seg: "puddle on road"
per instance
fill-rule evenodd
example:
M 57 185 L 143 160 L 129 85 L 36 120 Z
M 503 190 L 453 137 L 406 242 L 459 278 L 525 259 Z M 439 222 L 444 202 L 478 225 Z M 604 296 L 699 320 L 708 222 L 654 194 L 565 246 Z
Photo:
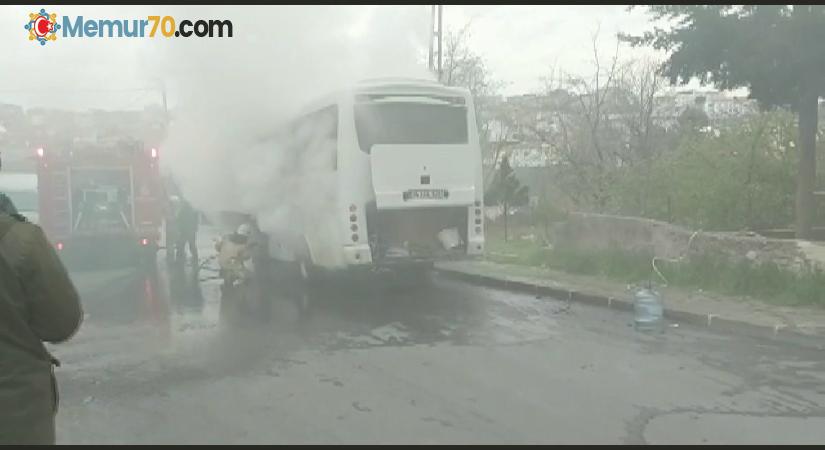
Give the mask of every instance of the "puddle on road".
M 190 268 L 167 268 L 162 263 L 154 276 L 117 277 L 114 287 L 98 283 L 95 291 L 85 291 L 84 307 L 90 316 L 75 339 L 68 344 L 57 348 L 56 353 L 71 368 L 93 369 L 130 364 L 140 371 L 161 371 L 176 367 L 202 368 L 212 366 L 251 367 L 265 360 L 275 360 L 297 351 L 330 351 L 386 346 L 432 345 L 438 343 L 453 345 L 512 345 L 547 340 L 600 339 L 609 345 L 634 346 L 638 352 L 651 354 L 688 352 L 700 340 L 698 333 L 683 327 L 668 330 L 663 337 L 644 336 L 629 329 L 630 316 L 624 313 L 546 298 L 482 288 L 436 278 L 432 287 L 403 291 L 373 287 L 329 285 L 312 291 L 303 314 L 288 288 L 276 294 L 274 323 L 264 326 L 256 325 L 247 330 L 229 330 L 220 323 L 220 281 L 211 277 L 208 266 L 202 269 L 203 274 L 193 274 Z M 727 338 L 712 341 L 726 345 Z
M 334 284 L 314 292 L 308 308 L 300 316 L 297 304 L 285 294 L 275 302 L 277 313 L 273 324 L 244 330 L 228 330 L 220 322 L 220 281 L 207 274 L 193 274 L 190 268 L 173 268 L 160 264 L 156 273 L 120 275 L 106 283 L 99 274 L 95 285 L 80 284 L 88 318 L 74 340 L 55 349 L 57 356 L 66 362 L 66 370 L 90 371 L 120 367 L 140 373 L 160 373 L 171 368 L 218 366 L 244 367 L 257 364 L 256 360 L 274 360 L 298 350 L 332 350 L 381 346 L 431 345 L 439 342 L 463 345 L 498 345 L 548 339 L 558 335 L 558 324 L 544 300 L 516 303 L 504 295 L 494 294 L 458 283 L 439 280 L 431 287 L 418 290 L 366 289 L 344 289 Z

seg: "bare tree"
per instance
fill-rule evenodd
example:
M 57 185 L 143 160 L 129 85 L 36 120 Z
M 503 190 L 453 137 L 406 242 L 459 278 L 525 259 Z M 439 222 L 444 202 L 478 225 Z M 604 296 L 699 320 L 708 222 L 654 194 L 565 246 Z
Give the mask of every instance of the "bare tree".
M 558 102 L 554 115 L 555 119 L 554 133 L 555 151 L 563 167 L 571 169 L 567 171 L 559 171 L 560 181 L 565 184 L 565 191 L 581 206 L 592 206 L 599 210 L 606 208 L 609 198 L 611 168 L 622 163 L 621 154 L 624 150 L 616 138 L 618 131 L 615 125 L 618 102 L 618 79 L 620 72 L 617 43 L 615 52 L 606 63 L 597 49 L 599 29 L 592 35 L 593 71 L 591 76 L 577 76 L 562 72 L 551 79 L 565 94 L 555 96 L 566 99 Z
M 491 161 L 486 170 L 493 171 L 503 151 L 507 145 L 507 138 L 510 132 L 508 119 L 498 108 L 497 96 L 502 86 L 501 82 L 493 78 L 482 56 L 474 52 L 469 46 L 470 30 L 471 22 L 467 22 L 459 31 L 448 31 L 444 38 L 444 53 L 441 82 L 449 86 L 459 86 L 468 89 L 473 97 L 475 109 L 476 123 L 479 131 L 482 150 L 486 160 Z
M 660 62 L 648 59 L 627 61 L 622 67 L 617 84 L 623 96 L 623 113 L 620 117 L 622 125 L 628 134 L 628 143 L 631 151 L 624 156 L 631 159 L 630 164 L 633 160 L 654 158 L 660 147 L 654 145 L 660 127 L 655 123 L 656 99 L 661 93 L 666 83 L 659 75 Z
M 508 110 L 505 105 L 500 102 L 495 104 L 489 104 L 485 105 L 488 110 L 487 115 L 488 119 L 483 122 L 484 130 L 482 134 L 485 142 L 484 146 L 484 150 L 486 162 L 484 170 L 484 178 L 485 190 L 489 187 L 492 182 L 494 173 L 503 157 L 507 155 L 507 151 L 517 142 L 513 137 L 515 127 L 515 123 Z
M 598 51 L 598 30 L 592 35 L 592 73 L 585 75 L 573 75 L 553 67 L 544 79 L 544 90 L 530 115 L 537 117 L 528 126 L 531 136 L 552 154 L 552 158 L 559 163 L 560 169 L 554 173 L 558 185 L 574 203 L 581 207 L 591 207 L 601 211 L 609 207 L 614 182 L 622 169 L 651 159 L 659 149 L 660 131 L 655 123 L 656 99 L 664 84 L 659 77 L 655 62 L 642 60 L 620 63 L 618 45 L 612 55 L 606 59 Z
M 659 72 L 660 62 L 648 59 L 639 59 L 626 62 L 622 67 L 618 80 L 619 91 L 622 96 L 621 113 L 618 117 L 624 132 L 624 152 L 619 155 L 624 166 L 640 166 L 643 174 L 640 183 L 649 183 L 653 163 L 668 146 L 664 128 L 656 122 L 657 98 L 667 84 L 661 77 Z M 639 197 L 636 201 L 639 208 L 636 212 L 644 216 L 647 212 L 649 188 L 639 189 Z

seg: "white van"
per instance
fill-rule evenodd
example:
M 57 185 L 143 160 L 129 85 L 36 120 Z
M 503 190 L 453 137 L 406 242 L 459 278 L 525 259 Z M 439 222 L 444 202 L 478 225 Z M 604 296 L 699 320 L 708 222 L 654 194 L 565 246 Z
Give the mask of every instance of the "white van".
M 37 224 L 39 220 L 39 209 L 38 186 L 37 174 L 31 173 L 14 173 L 0 172 L 0 191 L 9 197 L 21 215 L 25 216 L 31 222 Z

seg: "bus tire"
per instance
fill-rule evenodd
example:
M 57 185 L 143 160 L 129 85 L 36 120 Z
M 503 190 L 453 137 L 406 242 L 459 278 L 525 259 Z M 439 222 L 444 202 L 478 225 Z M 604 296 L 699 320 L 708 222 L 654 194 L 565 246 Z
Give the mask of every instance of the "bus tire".
M 323 271 L 319 267 L 308 261 L 303 260 L 298 264 L 299 272 L 300 276 L 304 283 L 309 284 L 313 284 L 322 281 L 323 275 Z

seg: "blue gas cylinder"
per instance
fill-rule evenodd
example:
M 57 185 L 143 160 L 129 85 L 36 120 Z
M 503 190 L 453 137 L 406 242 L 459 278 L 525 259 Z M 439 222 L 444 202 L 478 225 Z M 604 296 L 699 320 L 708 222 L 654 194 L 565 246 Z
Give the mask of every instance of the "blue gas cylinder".
M 634 325 L 637 330 L 642 331 L 664 331 L 663 304 L 661 296 L 657 291 L 649 288 L 643 288 L 637 291 L 634 300 Z

